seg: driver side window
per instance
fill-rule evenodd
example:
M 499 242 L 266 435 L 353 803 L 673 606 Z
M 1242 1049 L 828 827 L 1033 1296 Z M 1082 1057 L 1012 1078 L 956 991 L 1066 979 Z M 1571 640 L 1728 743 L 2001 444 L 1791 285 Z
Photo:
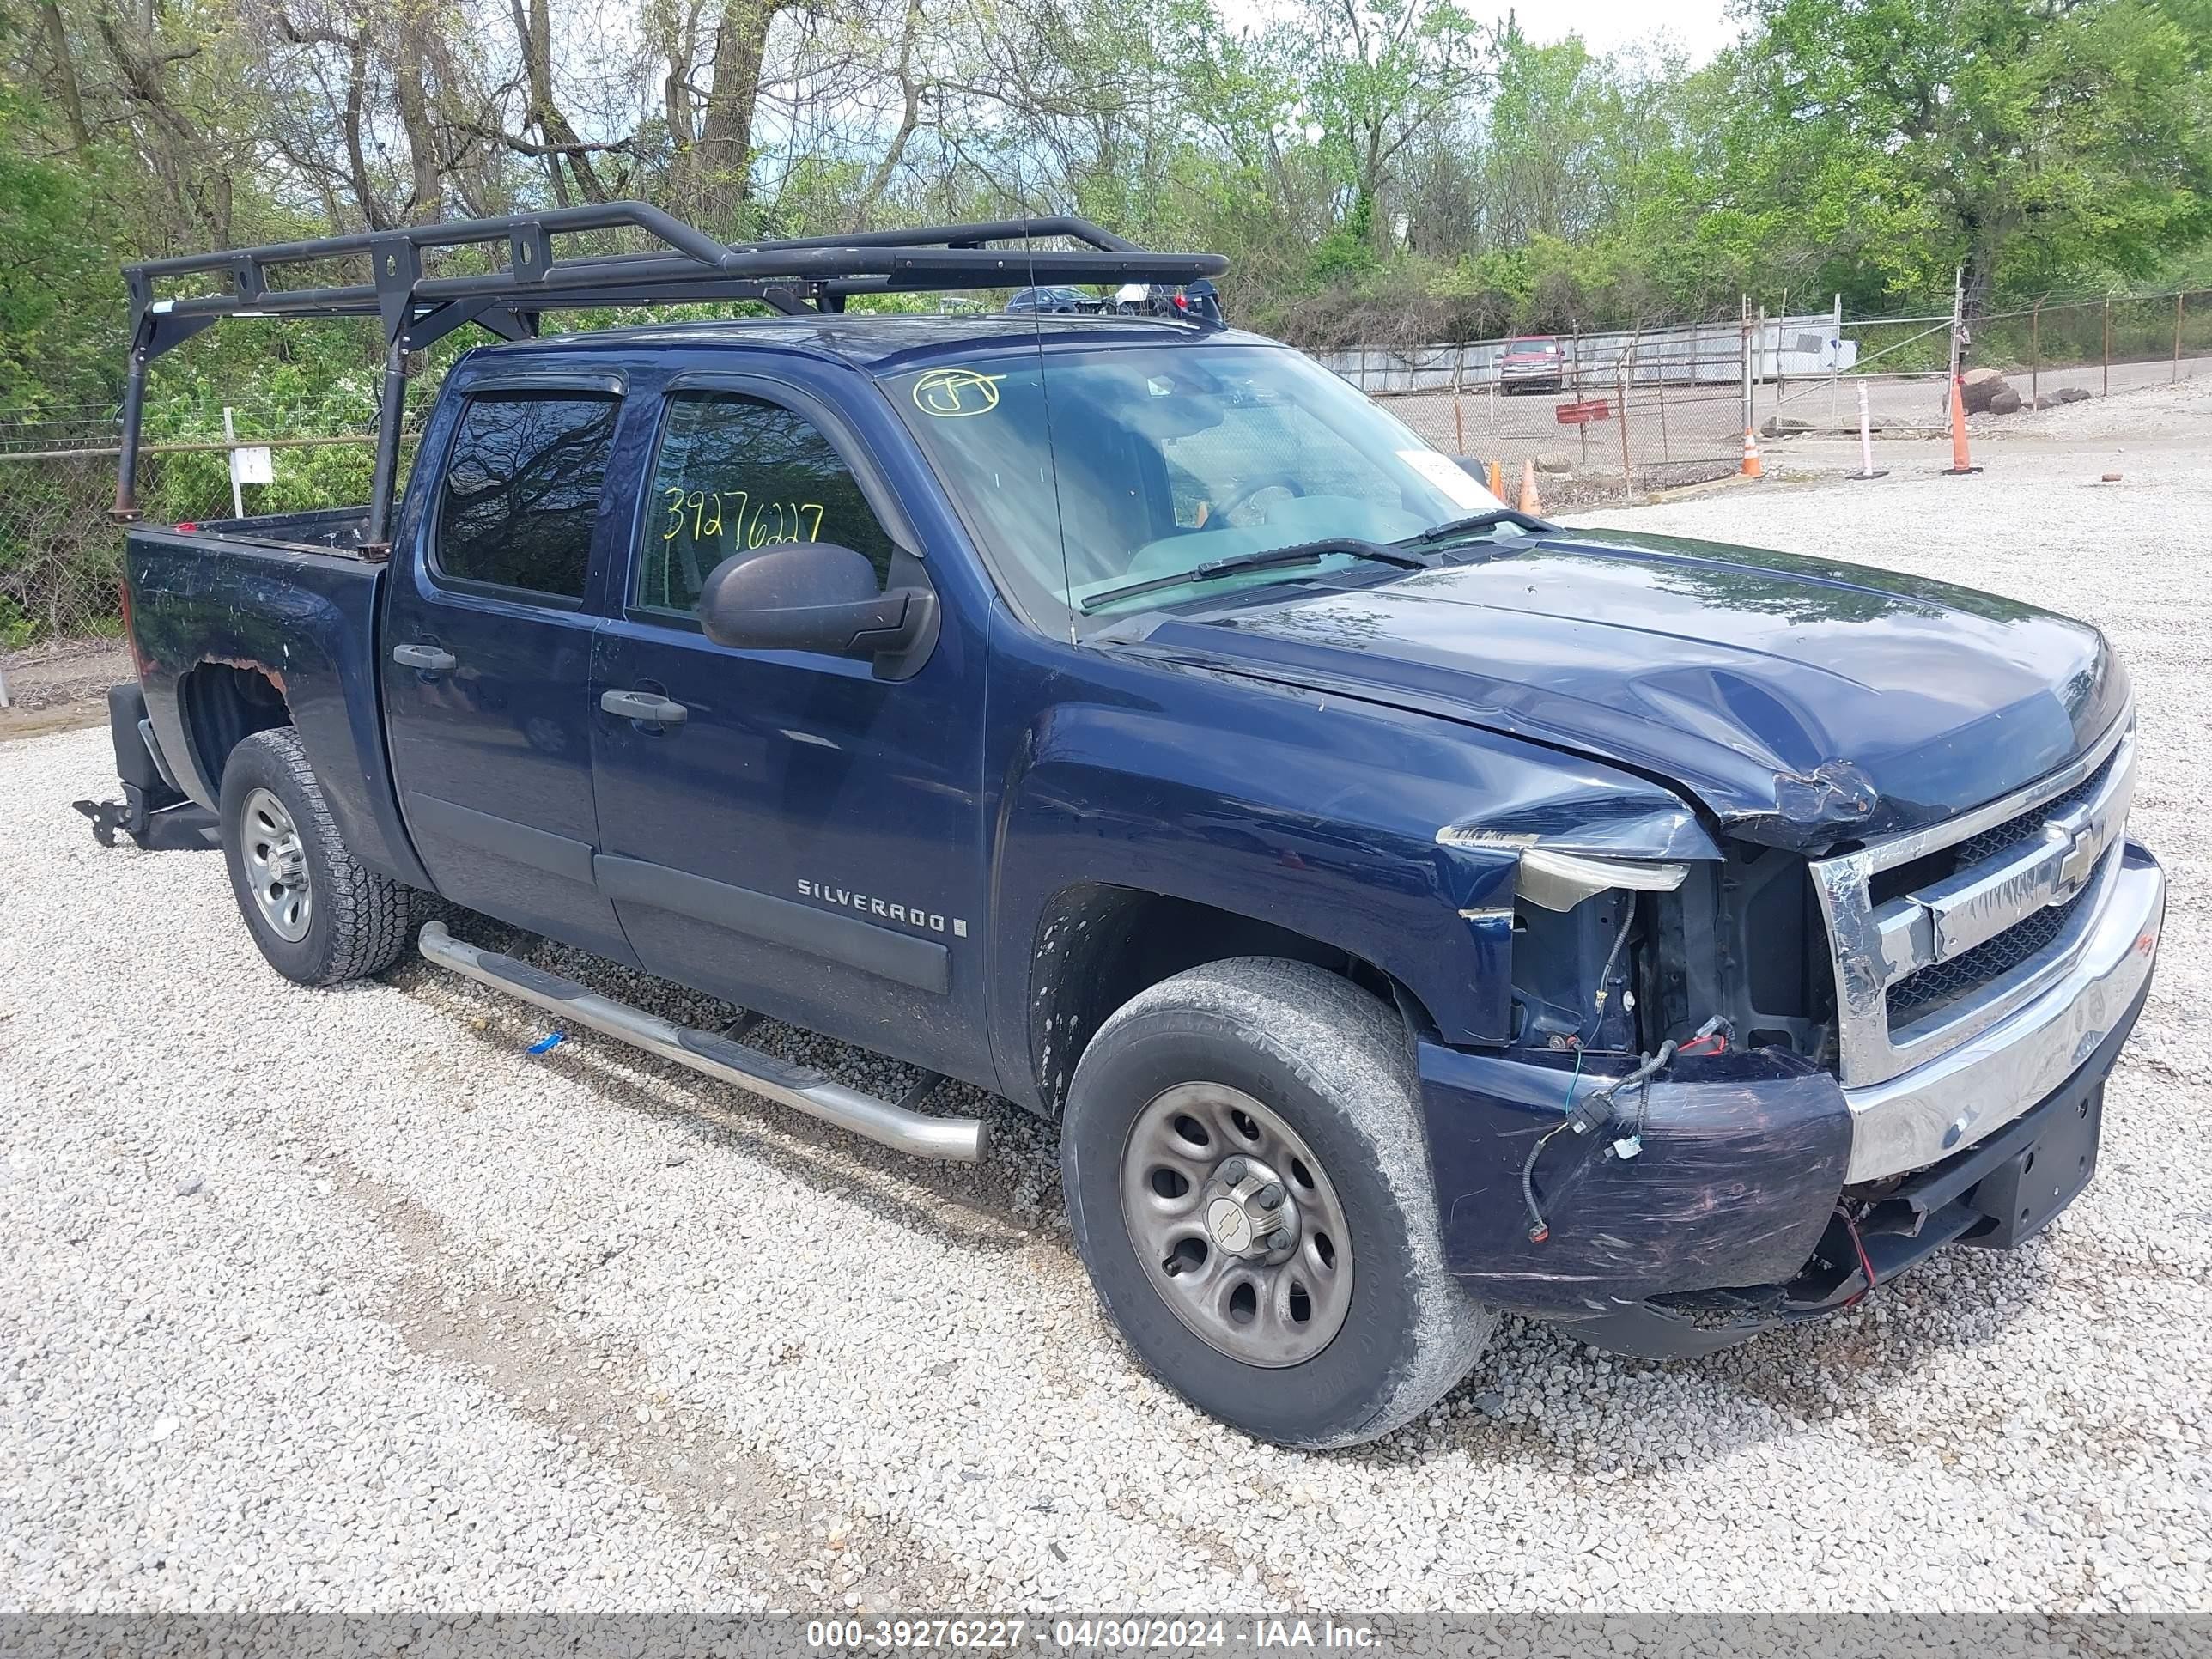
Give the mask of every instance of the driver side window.
M 652 477 L 644 536 L 629 601 L 634 609 L 690 617 L 711 570 L 730 557 L 779 544 L 820 541 L 846 545 L 864 554 L 876 568 L 879 587 L 887 582 L 894 547 L 849 470 L 818 428 L 791 409 L 739 392 L 699 391 L 672 395 Z

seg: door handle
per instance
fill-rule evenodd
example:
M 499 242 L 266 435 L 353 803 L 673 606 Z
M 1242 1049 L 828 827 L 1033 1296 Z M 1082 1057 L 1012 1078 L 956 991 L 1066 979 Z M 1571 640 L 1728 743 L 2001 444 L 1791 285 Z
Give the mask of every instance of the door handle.
M 410 643 L 395 647 L 391 654 L 395 663 L 428 673 L 438 673 L 450 671 L 457 665 L 457 659 L 452 653 L 433 645 Z
M 665 727 L 681 725 L 688 716 L 687 706 L 653 692 L 611 690 L 602 694 L 599 707 L 605 712 L 625 719 Z

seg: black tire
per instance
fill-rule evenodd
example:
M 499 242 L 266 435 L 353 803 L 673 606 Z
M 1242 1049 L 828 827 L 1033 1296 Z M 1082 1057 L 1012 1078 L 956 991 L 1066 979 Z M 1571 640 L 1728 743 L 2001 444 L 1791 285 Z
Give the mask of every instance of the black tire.
M 248 929 L 269 964 L 287 978 L 303 985 L 325 986 L 378 973 L 393 963 L 405 949 L 420 896 L 416 890 L 362 866 L 345 847 L 295 731 L 286 726 L 252 734 L 236 745 L 225 763 L 219 799 L 221 832 L 234 894 Z M 247 871 L 246 804 L 257 789 L 265 789 L 285 809 L 298 833 L 311 904 L 306 933 L 297 939 L 286 939 L 264 914 Z
M 1394 1010 L 1341 977 L 1302 963 L 1248 957 L 1201 966 L 1150 988 L 1109 1018 L 1085 1050 L 1071 1087 L 1062 1131 L 1063 1187 L 1076 1244 L 1105 1310 L 1149 1370 L 1200 1407 L 1261 1440 L 1305 1449 L 1352 1444 L 1383 1436 L 1414 1419 L 1466 1375 L 1488 1340 L 1498 1316 L 1472 1300 L 1445 1267 L 1418 1091 L 1402 1023 Z M 1343 1324 L 1319 1352 L 1285 1367 L 1248 1364 L 1203 1340 L 1166 1301 L 1139 1255 L 1121 1202 L 1123 1153 L 1146 1108 L 1169 1089 L 1195 1081 L 1239 1089 L 1287 1123 L 1322 1163 L 1349 1227 L 1356 1269 Z

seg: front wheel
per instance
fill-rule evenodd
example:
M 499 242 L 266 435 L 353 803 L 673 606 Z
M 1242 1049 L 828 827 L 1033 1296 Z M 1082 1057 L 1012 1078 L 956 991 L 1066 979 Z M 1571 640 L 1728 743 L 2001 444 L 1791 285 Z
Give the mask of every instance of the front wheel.
M 1259 1438 L 1306 1448 L 1372 1440 L 1412 1420 L 1466 1374 L 1494 1328 L 1497 1316 L 1472 1301 L 1444 1267 L 1424 1130 L 1402 1026 L 1393 1010 L 1344 979 L 1304 963 L 1253 957 L 1201 966 L 1147 989 L 1109 1018 L 1086 1048 L 1071 1089 L 1062 1133 L 1063 1182 L 1077 1246 L 1107 1311 L 1149 1370 L 1198 1406 Z

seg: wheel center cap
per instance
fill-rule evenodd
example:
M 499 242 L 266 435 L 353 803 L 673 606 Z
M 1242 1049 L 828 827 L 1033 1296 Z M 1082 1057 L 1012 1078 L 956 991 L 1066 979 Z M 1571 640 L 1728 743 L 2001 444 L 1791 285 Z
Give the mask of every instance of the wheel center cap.
M 1214 1245 L 1227 1255 L 1250 1260 L 1279 1256 L 1290 1249 L 1298 1237 L 1300 1216 L 1280 1180 L 1271 1168 L 1249 1157 L 1235 1157 L 1225 1161 L 1209 1183 L 1205 1213 L 1206 1230 Z
M 1224 1195 L 1213 1200 L 1207 1212 L 1208 1230 L 1218 1246 L 1231 1254 L 1241 1254 L 1250 1247 L 1254 1234 L 1254 1225 L 1243 1206 L 1234 1198 Z

